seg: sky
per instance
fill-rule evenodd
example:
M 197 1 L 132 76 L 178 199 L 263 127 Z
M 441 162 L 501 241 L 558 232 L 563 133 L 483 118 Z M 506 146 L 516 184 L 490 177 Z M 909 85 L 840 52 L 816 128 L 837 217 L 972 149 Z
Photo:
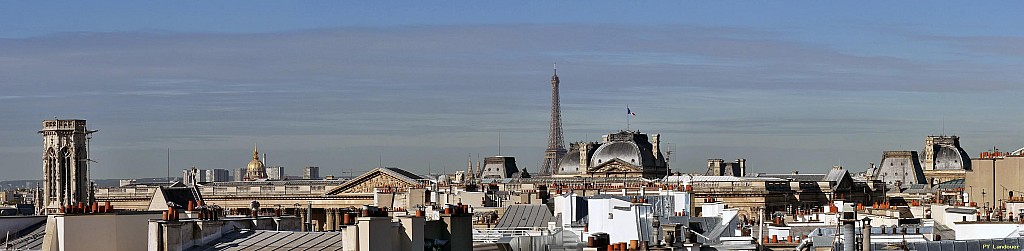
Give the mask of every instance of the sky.
M 958 135 L 970 155 L 995 147 L 1008 152 L 1024 146 L 1020 128 L 1024 117 L 1017 115 L 1024 78 L 1024 2 L 863 1 L 837 2 L 809 1 L 759 2 L 745 1 L 442 1 L 300 1 L 6 2 L 0 11 L 0 180 L 40 179 L 42 119 L 88 119 L 89 129 L 98 130 L 91 143 L 93 178 L 165 177 L 169 150 L 172 177 L 186 168 L 237 168 L 249 163 L 254 143 L 267 155 L 267 164 L 285 166 L 289 175 L 301 175 L 301 166 L 320 166 L 322 174 L 347 175 L 385 165 L 420 173 L 465 170 L 468 156 L 516 155 L 519 166 L 535 173 L 547 144 L 552 66 L 556 62 L 561 83 L 562 120 L 566 142 L 599 140 L 601 135 L 626 129 L 626 105 L 635 113 L 628 128 L 662 135 L 663 149 L 673 150 L 671 168 L 684 172 L 704 172 L 706 158 L 747 159 L 750 172 L 787 173 L 793 171 L 822 173 L 835 164 L 858 172 L 879 161 L 883 150 L 921 150 L 926 135 Z

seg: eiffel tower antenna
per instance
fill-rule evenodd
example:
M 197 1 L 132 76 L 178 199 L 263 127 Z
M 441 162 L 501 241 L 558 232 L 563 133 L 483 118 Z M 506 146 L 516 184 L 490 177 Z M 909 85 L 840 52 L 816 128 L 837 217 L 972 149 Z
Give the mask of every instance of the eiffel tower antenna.
M 562 131 L 559 96 L 559 79 L 557 75 L 557 66 L 555 63 L 553 75 L 551 78 L 552 92 L 551 117 L 549 133 L 548 144 L 539 172 L 539 176 L 544 176 L 551 175 L 553 170 L 558 167 L 558 162 L 567 152 L 564 146 L 564 141 Z

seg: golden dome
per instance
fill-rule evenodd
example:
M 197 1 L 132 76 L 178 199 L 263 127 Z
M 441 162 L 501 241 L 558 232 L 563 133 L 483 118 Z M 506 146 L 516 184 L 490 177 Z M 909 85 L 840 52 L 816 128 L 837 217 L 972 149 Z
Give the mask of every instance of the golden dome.
M 258 148 L 254 145 L 253 158 L 248 164 L 246 171 L 246 179 L 251 180 L 262 179 L 267 178 L 265 167 L 263 162 L 259 159 L 258 152 Z

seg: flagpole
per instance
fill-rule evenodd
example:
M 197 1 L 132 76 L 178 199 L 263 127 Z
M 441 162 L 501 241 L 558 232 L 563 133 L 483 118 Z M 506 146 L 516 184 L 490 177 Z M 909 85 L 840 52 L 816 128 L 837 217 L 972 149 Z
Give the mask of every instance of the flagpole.
M 628 105 L 628 104 L 626 105 L 627 109 L 626 117 L 627 119 L 627 131 L 631 130 L 630 129 L 630 111 Z

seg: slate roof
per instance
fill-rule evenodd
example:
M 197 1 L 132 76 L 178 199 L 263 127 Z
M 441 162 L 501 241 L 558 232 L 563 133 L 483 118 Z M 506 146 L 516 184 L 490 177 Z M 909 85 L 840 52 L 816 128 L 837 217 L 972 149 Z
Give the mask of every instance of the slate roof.
M 199 199 L 194 197 L 193 188 L 179 187 L 161 187 L 160 190 L 164 197 L 165 201 L 169 202 L 173 202 L 183 208 L 187 206 L 189 201 L 199 201 Z
M 836 182 L 838 183 L 842 181 L 844 177 L 848 177 L 848 171 L 844 169 L 831 169 L 825 176 L 822 180 L 823 181 Z
M 745 177 L 750 177 L 754 178 L 758 177 L 769 178 L 776 178 L 794 181 L 811 181 L 815 182 L 824 180 L 825 176 L 824 174 L 773 174 L 757 173 L 749 174 Z
M 549 209 L 544 205 L 511 205 L 506 208 L 505 212 L 496 225 L 495 228 L 522 228 L 543 227 L 547 226 L 547 223 L 553 221 L 554 217 Z
M 15 233 L 10 233 L 12 239 L 5 244 L 10 245 L 9 250 L 41 250 L 45 234 L 46 221 L 44 220 Z M 2 246 L 0 246 L 0 250 L 4 250 Z M 15 238 L 16 235 L 20 237 Z
M 337 179 L 335 180 L 295 180 L 273 181 L 238 181 L 216 182 L 203 183 L 201 186 L 256 186 L 279 185 L 338 185 L 342 184 L 348 180 L 341 179 Z
M 247 250 L 340 250 L 343 248 L 342 238 L 343 240 L 342 232 L 303 232 L 281 231 L 257 230 L 239 230 L 239 231 L 228 233 L 206 245 L 192 247 L 185 250 L 190 251 L 224 251 Z
M 413 180 L 423 179 L 425 178 L 418 175 L 417 175 L 403 169 L 394 167 L 386 167 L 388 168 L 383 168 L 385 169 L 392 172 L 396 174 L 398 174 L 406 178 Z

